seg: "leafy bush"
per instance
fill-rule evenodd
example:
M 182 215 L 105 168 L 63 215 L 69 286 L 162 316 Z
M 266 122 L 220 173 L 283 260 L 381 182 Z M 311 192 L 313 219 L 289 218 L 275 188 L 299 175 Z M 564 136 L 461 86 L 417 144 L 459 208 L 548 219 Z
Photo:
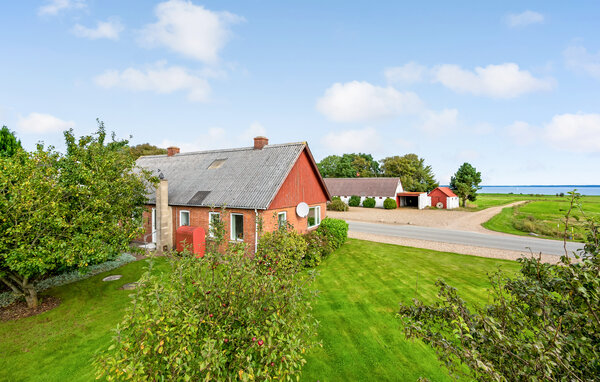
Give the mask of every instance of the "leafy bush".
M 396 209 L 397 207 L 397 205 L 396 200 L 395 200 L 391 198 L 386 198 L 384 201 L 383 205 L 385 209 Z
M 348 205 L 341 200 L 337 199 L 327 204 L 327 210 L 340 211 L 348 211 Z
M 332 199 L 331 200 L 332 202 L 336 200 L 340 200 L 341 202 L 341 197 L 339 196 L 334 196 L 330 198 Z
M 402 305 L 399 314 L 404 322 L 403 327 L 408 337 L 415 337 L 436 348 L 439 357 L 451 371 L 462 374 L 465 366 L 470 367 L 469 380 L 488 381 L 594 381 L 600 374 L 600 317 L 600 230 L 597 221 L 588 218 L 586 243 L 583 250 L 574 259 L 568 256 L 562 256 L 558 264 L 542 263 L 540 258 L 533 257 L 520 259 L 521 269 L 517 276 L 508 276 L 499 271 L 489 276 L 491 285 L 489 305 L 471 310 L 455 289 L 441 280 L 437 282 L 440 300 L 432 305 L 425 305 L 415 299 L 414 305 Z M 583 214 L 579 201 L 579 194 L 572 193 L 572 201 L 564 224 L 567 232 L 571 212 L 575 207 Z
M 264 233 L 259 240 L 255 258 L 259 266 L 259 268 L 268 273 L 275 272 L 288 272 L 301 264 L 306 252 L 307 244 L 302 235 L 298 233 L 291 227 L 284 227 L 276 231 Z
M 230 246 L 224 255 L 210 252 L 202 259 L 186 253 L 179 257 L 169 257 L 172 271 L 160 275 L 144 274 L 140 280 L 133 303 L 118 327 L 111 346 L 95 360 L 98 377 L 110 380 L 273 380 L 286 380 L 299 375 L 307 351 L 316 343 L 316 321 L 310 313 L 314 294 L 307 289 L 314 278 L 313 272 L 299 273 L 300 267 L 290 267 L 287 272 L 265 274 L 263 264 L 246 255 L 242 246 Z M 272 237 L 263 243 L 273 243 L 278 241 Z
M 361 198 L 360 196 L 352 195 L 349 199 L 348 205 L 354 207 L 358 207 L 360 204 Z
M 363 200 L 362 206 L 366 208 L 371 208 L 375 207 L 376 203 L 375 199 L 373 198 L 365 198 L 367 199 Z
M 333 251 L 328 240 L 326 236 L 321 234 L 318 230 L 314 230 L 304 235 L 304 238 L 307 244 L 307 248 L 305 253 L 304 262 L 304 266 L 310 268 L 315 267 L 321 263 L 322 259 L 329 255 Z
M 332 251 L 342 246 L 347 239 L 348 229 L 348 224 L 344 220 L 338 219 L 328 218 L 323 219 L 317 231 L 318 233 L 326 238 L 327 242 L 331 247 Z

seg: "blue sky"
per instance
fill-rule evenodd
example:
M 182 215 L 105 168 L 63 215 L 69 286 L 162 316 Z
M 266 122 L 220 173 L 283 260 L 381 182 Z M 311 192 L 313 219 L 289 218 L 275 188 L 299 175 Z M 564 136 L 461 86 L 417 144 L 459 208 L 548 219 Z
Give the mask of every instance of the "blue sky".
M 29 150 L 39 141 L 63 148 L 62 130 L 73 128 L 78 136 L 95 131 L 97 117 L 121 138 L 132 137 L 130 142 L 180 146 L 183 151 L 249 146 L 256 135 L 266 135 L 272 143 L 307 141 L 317 161 L 328 155 L 355 152 L 370 152 L 376 159 L 413 152 L 426 159 L 440 182 L 445 184 L 463 162 L 469 162 L 482 172 L 483 184 L 600 184 L 600 3 L 594 1 L 566 2 L 457 2 L 247 1 L 182 1 L 39 0 L 1 3 L 0 10 L 3 61 L 0 65 L 0 122 L 15 132 Z

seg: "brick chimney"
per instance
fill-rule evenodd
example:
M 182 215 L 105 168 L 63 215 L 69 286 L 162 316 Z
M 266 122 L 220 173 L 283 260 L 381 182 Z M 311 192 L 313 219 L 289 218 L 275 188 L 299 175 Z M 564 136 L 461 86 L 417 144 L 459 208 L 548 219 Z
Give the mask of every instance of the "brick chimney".
M 261 150 L 264 146 L 268 145 L 268 138 L 267 138 L 263 136 L 258 136 L 254 138 L 254 149 L 257 150 L 255 149 Z
M 172 146 L 167 148 L 167 156 L 170 157 L 176 154 L 180 153 L 180 149 L 181 148 Z

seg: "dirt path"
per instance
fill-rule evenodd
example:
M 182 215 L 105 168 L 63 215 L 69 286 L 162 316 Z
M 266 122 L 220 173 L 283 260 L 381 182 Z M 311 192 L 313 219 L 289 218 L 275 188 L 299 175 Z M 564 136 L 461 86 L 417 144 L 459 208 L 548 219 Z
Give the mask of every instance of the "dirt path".
M 372 209 L 359 207 L 350 207 L 349 211 L 345 212 L 327 211 L 327 215 L 333 218 L 348 220 L 367 222 L 391 224 L 413 225 L 485 233 L 491 233 L 501 235 L 506 235 L 506 234 L 488 230 L 480 225 L 485 222 L 498 213 L 504 208 L 518 204 L 525 203 L 523 200 L 505 205 L 487 208 L 487 209 L 475 212 L 447 210 L 428 209 L 422 210 L 404 208 L 400 208 L 393 210 L 388 210 L 377 208 Z

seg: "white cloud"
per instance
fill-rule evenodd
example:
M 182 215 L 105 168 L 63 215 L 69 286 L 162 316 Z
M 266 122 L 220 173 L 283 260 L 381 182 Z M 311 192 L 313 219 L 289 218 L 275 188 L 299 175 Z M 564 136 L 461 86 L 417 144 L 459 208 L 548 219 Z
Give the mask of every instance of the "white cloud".
M 181 142 L 170 140 L 163 140 L 159 147 L 165 147 L 173 146 L 181 148 L 181 152 L 191 152 L 205 150 L 211 150 L 224 148 L 248 147 L 253 145 L 253 138 L 260 135 L 266 136 L 267 131 L 259 122 L 253 122 L 248 128 L 241 132 L 235 133 L 229 133 L 224 129 L 220 127 L 211 127 L 205 133 L 201 134 L 192 140 Z
M 466 150 L 461 150 L 456 153 L 455 157 L 456 161 L 461 162 L 473 162 L 479 159 L 481 156 L 480 152 L 479 152 L 475 150 L 468 149 L 464 149 Z
M 388 68 L 383 72 L 388 82 L 395 83 L 409 84 L 422 81 L 428 70 L 427 67 L 412 61 L 402 66 Z
M 76 36 L 91 39 L 98 39 L 105 38 L 115 40 L 119 40 L 119 35 L 124 29 L 123 25 L 116 19 L 105 21 L 98 21 L 95 28 L 88 28 L 79 24 L 75 25 L 72 31 Z
M 438 82 L 456 92 L 461 93 L 468 93 L 496 98 L 513 98 L 529 92 L 551 90 L 553 87 L 553 81 L 549 79 L 540 79 L 533 77 L 527 70 L 520 70 L 518 65 L 514 63 L 505 63 L 498 65 L 489 65 L 485 67 L 476 67 L 474 71 L 465 70 L 456 65 L 439 65 L 432 69 L 434 82 Z
M 514 123 L 506 127 L 506 133 L 516 144 L 521 145 L 526 145 L 542 139 L 542 135 L 540 129 L 533 126 L 525 122 L 521 121 L 515 121 Z
M 585 114 L 580 113 L 576 114 L 567 114 L 555 115 L 549 124 L 544 125 L 546 139 L 556 147 L 560 149 L 570 150 L 578 152 L 600 152 L 600 114 Z
M 213 63 L 217 61 L 219 53 L 231 36 L 230 25 L 243 21 L 243 18 L 228 12 L 213 12 L 201 6 L 194 5 L 191 1 L 170 0 L 159 4 L 155 8 L 155 13 L 158 19 L 156 23 L 146 25 L 140 32 L 140 42 L 148 46 L 164 46 L 173 51 L 194 59 L 204 62 Z
M 566 49 L 563 53 L 567 67 L 575 71 L 585 73 L 595 78 L 600 80 L 600 51 L 595 54 L 588 52 L 585 47 L 579 46 L 574 46 Z
M 19 117 L 17 124 L 19 131 L 26 133 L 38 133 L 42 134 L 47 133 L 61 132 L 75 126 L 74 121 L 65 121 L 49 114 L 46 114 L 33 112 L 25 117 Z
M 539 23 L 543 23 L 544 19 L 543 15 L 537 12 L 528 10 L 518 14 L 509 14 L 506 19 L 507 25 L 512 28 L 521 27 Z
M 437 112 L 429 110 L 423 113 L 424 120 L 420 128 L 426 132 L 432 134 L 444 134 L 455 130 L 458 124 L 458 110 L 454 109 L 445 109 L 440 112 Z
M 86 7 L 86 3 L 85 0 L 50 0 L 45 3 L 47 4 L 38 8 L 38 15 L 49 15 L 53 16 L 64 10 L 77 9 L 81 9 Z
M 329 119 L 338 122 L 359 122 L 375 120 L 407 113 L 417 113 L 423 108 L 422 102 L 416 94 L 411 92 L 401 92 L 391 87 L 379 87 L 366 82 L 353 81 L 346 83 L 336 83 L 326 90 L 324 95 L 317 102 L 317 109 Z
M 207 81 L 203 78 L 190 72 L 184 68 L 176 66 L 166 67 L 164 63 L 159 63 L 144 70 L 140 70 L 133 68 L 128 68 L 120 72 L 117 70 L 109 70 L 98 76 L 94 80 L 96 84 L 104 88 L 120 88 L 135 91 L 150 91 L 160 94 L 169 94 L 178 91 L 183 91 L 187 92 L 187 97 L 190 101 L 201 102 L 207 101 L 210 91 L 210 87 Z
M 367 128 L 356 130 L 347 130 L 339 132 L 330 132 L 321 139 L 321 143 L 326 147 L 328 152 L 334 154 L 341 154 L 351 152 L 359 152 L 376 153 L 383 147 L 382 140 L 376 129 L 372 127 L 365 127 Z

